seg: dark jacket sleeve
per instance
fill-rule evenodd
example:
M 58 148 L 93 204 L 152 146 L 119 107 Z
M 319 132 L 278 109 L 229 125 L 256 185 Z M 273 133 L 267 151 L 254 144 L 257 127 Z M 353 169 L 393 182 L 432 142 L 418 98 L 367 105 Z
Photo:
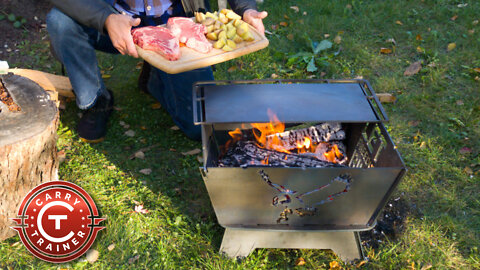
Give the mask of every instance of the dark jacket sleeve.
M 111 5 L 106 2 L 102 0 L 50 0 L 54 6 L 64 13 L 71 17 L 78 22 L 83 25 L 97 29 L 99 32 L 104 33 L 104 24 L 107 17 L 112 14 L 118 13 Z
M 228 0 L 228 2 L 233 11 L 243 17 L 243 13 L 248 9 L 252 9 L 256 10 L 257 9 L 256 0 Z

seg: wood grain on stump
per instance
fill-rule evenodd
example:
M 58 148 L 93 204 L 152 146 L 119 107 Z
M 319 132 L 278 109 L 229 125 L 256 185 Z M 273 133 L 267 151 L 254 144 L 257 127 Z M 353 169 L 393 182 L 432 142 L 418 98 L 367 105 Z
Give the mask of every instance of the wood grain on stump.
M 57 180 L 58 163 L 56 146 L 57 138 L 57 130 L 59 115 L 56 106 L 50 99 L 48 94 L 37 84 L 29 79 L 11 74 L 0 76 L 0 79 L 15 103 L 22 109 L 16 112 L 10 111 L 6 105 L 0 102 L 0 235 L 0 241 L 17 234 L 9 227 L 15 224 L 8 219 L 16 217 L 19 205 L 28 192 L 37 185 L 48 181 Z

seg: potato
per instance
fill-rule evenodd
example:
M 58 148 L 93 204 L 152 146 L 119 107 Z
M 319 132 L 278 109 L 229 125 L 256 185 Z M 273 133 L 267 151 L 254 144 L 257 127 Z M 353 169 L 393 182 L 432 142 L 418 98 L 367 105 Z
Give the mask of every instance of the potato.
M 222 31 L 218 34 L 217 38 L 218 36 L 218 39 L 226 39 L 227 37 L 227 32 L 226 31 Z
M 208 39 L 216 41 L 218 38 L 217 34 L 216 34 L 213 32 L 209 33 L 205 36 L 208 38 Z
M 236 19 L 234 20 L 233 21 L 233 25 L 236 27 L 243 23 L 245 23 L 240 19 Z
M 228 23 L 229 20 L 228 19 L 223 13 L 219 13 L 218 20 L 225 24 Z
M 241 36 L 243 40 L 248 41 L 254 41 L 254 37 L 253 36 L 250 32 L 247 32 L 242 35 Z
M 218 41 L 216 41 L 213 45 L 214 48 L 221 49 L 223 48 L 226 42 L 226 39 L 222 38 L 223 39 L 218 39 Z
M 224 45 L 222 48 L 222 50 L 227 51 L 231 51 L 234 49 L 228 46 L 229 45 Z
M 234 42 L 238 44 L 239 43 L 243 41 L 243 39 L 237 34 L 236 34 L 233 39 Z
M 227 28 L 228 29 L 226 35 L 228 39 L 233 39 L 235 37 L 236 33 L 236 28 L 233 27 L 229 29 Z
M 215 21 L 214 25 L 214 29 L 216 30 L 220 29 L 223 24 L 223 23 L 219 21 Z
M 232 40 L 228 39 L 226 43 L 226 46 L 228 46 L 233 49 L 237 48 L 236 47 L 236 43 Z
M 230 11 L 226 13 L 225 16 L 229 19 L 233 20 L 237 19 L 241 19 L 241 16 L 240 16 L 231 10 L 228 10 Z
M 208 12 L 204 15 L 207 17 L 214 18 L 212 19 L 217 20 L 218 18 L 218 16 L 212 13 Z
M 229 9 L 223 9 L 219 12 L 225 15 L 226 14 L 229 12 Z
M 207 26 L 207 33 L 210 33 L 214 31 L 214 25 L 211 25 Z
M 211 18 L 212 17 L 207 17 L 206 19 L 201 22 L 204 26 L 208 26 L 214 24 L 216 22 L 215 19 Z
M 241 36 L 242 36 L 247 32 L 249 32 L 249 28 L 247 23 L 243 23 L 239 24 L 236 28 L 237 30 L 237 34 Z
M 202 23 L 206 18 L 205 14 L 201 12 L 195 12 L 195 16 L 196 20 L 198 23 Z

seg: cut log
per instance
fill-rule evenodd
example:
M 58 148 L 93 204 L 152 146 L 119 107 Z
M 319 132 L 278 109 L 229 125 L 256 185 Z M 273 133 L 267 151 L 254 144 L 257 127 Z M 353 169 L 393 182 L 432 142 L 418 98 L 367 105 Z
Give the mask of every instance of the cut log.
M 303 144 L 306 137 L 310 139 L 312 143 L 328 142 L 333 141 L 337 141 L 344 140 L 346 136 L 344 131 L 343 131 L 340 123 L 322 123 L 324 124 L 317 125 L 310 127 L 306 128 L 287 131 L 280 133 L 267 136 L 267 140 L 266 145 L 268 149 L 274 137 L 278 137 L 283 147 L 287 150 L 291 150 L 297 148 L 297 143 Z
M 342 165 L 320 160 L 313 156 L 305 154 L 289 154 L 266 149 L 258 147 L 255 142 L 249 141 L 238 141 L 228 149 L 226 153 L 219 159 L 218 164 L 219 167 L 247 167 L 252 166 L 259 167 L 345 167 Z
M 57 140 L 57 129 L 59 116 L 57 108 L 46 92 L 36 83 L 29 79 L 11 74 L 0 76 L 0 79 L 13 100 L 22 109 L 18 111 L 11 111 L 0 101 L 0 222 L 0 241 L 17 234 L 16 232 L 8 227 L 15 225 L 8 218 L 16 218 L 19 205 L 28 192 L 36 186 L 44 182 L 58 179 L 57 173 L 58 165 L 56 144 Z

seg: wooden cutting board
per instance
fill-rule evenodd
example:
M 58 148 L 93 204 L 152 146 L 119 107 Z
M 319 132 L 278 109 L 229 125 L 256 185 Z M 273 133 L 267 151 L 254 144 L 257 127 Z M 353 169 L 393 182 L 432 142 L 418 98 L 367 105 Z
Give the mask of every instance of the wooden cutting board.
M 267 38 L 259 33 L 256 29 L 249 25 L 251 33 L 256 40 L 249 42 L 244 41 L 238 44 L 235 50 L 228 52 L 218 49 L 213 48 L 209 53 L 205 54 L 201 53 L 186 47 L 180 47 L 181 55 L 180 60 L 170 61 L 158 54 L 152 51 L 144 50 L 138 46 L 136 46 L 139 56 L 155 67 L 167 73 L 174 74 L 209 66 L 236 58 L 262 49 L 268 46 L 269 42 Z M 215 42 L 209 40 L 212 44 Z

